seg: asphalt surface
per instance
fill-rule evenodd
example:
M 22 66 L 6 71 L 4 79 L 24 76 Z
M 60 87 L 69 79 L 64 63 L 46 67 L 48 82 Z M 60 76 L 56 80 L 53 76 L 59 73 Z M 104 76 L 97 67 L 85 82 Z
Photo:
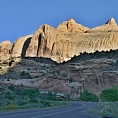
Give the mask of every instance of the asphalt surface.
M 97 118 L 97 117 L 89 115 L 85 113 L 86 114 L 82 114 L 82 113 L 78 111 L 81 111 L 83 109 L 87 109 L 93 107 L 97 106 L 96 105 L 96 103 L 88 103 L 74 102 L 70 102 L 68 106 L 66 106 L 55 108 L 51 108 L 39 110 L 32 110 L 22 111 L 12 112 L 0 113 L 0 118 Z

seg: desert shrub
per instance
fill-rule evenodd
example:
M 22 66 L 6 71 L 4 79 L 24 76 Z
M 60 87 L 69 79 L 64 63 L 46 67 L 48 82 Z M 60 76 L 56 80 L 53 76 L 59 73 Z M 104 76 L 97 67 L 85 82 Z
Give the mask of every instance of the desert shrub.
M 118 101 L 118 87 L 117 86 L 113 86 L 113 87 L 106 89 L 101 92 L 100 97 L 102 101 L 114 101 L 112 102 L 117 101 Z
M 16 90 L 15 89 L 15 87 L 10 85 L 9 87 L 8 85 L 8 89 L 10 89 L 12 91 Z
M 67 73 L 62 73 L 61 76 L 66 77 L 67 77 Z
M 58 100 L 58 98 L 56 96 L 56 92 L 53 93 L 50 91 L 47 93 L 40 94 L 40 98 L 42 99 L 49 100 Z
M 71 101 L 72 100 L 70 96 L 70 94 L 67 94 L 64 100 Z
M 43 107 L 51 107 L 52 106 L 50 102 L 45 100 L 41 100 L 40 102 Z
M 39 90 L 37 89 L 24 89 L 23 91 L 23 95 L 25 96 L 34 97 L 32 98 L 37 97 L 39 96 Z
M 5 99 L 5 97 L 1 95 L 0 98 L 0 106 L 2 106 L 6 105 L 10 103 L 10 100 L 9 99 Z
M 99 101 L 99 99 L 96 95 L 92 93 L 87 91 L 88 90 L 85 90 L 79 94 L 81 95 L 79 99 L 82 101 L 86 101 L 86 102 L 90 101 L 95 102 Z
M 24 89 L 22 85 L 21 86 L 17 86 L 14 90 L 14 94 L 19 96 L 20 95 L 24 94 L 23 93 L 23 89 Z
M 16 100 L 15 99 L 15 104 L 18 105 L 24 105 L 28 102 L 27 101 L 21 98 L 20 98 Z
M 39 76 L 40 75 L 36 75 L 35 78 L 38 78 Z
M 116 61 L 116 65 L 118 66 L 118 58 Z
M 13 100 L 14 98 L 15 97 L 10 94 L 6 94 L 5 97 L 5 99 Z
M 26 75 L 26 73 L 27 72 L 23 71 L 19 74 L 22 76 Z
M 38 100 L 35 98 L 30 98 L 30 102 L 33 103 L 38 103 Z
M 5 88 L 4 89 L 4 90 L 0 96 L 0 110 L 9 110 L 13 109 L 30 108 L 43 107 L 45 107 L 58 106 L 63 104 L 58 101 L 54 101 L 54 100 L 58 100 L 57 98 L 57 94 L 55 92 L 51 92 L 51 91 L 46 94 L 46 92 L 44 95 L 40 95 L 39 89 L 24 88 L 24 87 L 21 83 L 21 85 L 16 87 L 12 86 L 12 85 Z
M 68 105 L 68 103 L 66 102 L 62 102 L 63 105 Z
M 55 74 L 60 75 L 60 71 L 59 70 L 55 70 L 54 73 Z
M 10 104 L 4 107 L 5 110 L 18 109 L 19 107 L 15 105 Z
M 13 100 L 14 98 L 13 91 L 9 89 L 5 88 L 7 89 L 4 89 L 3 95 L 5 99 Z
M 28 103 L 29 103 L 30 99 L 31 98 L 26 97 L 28 98 L 22 98 L 24 97 L 17 96 L 12 103 L 16 105 L 24 105 Z
M 28 72 L 23 71 L 20 73 L 20 77 L 21 75 L 23 79 L 24 78 L 32 79 L 32 77 Z
M 4 106 L 12 103 L 11 102 L 9 99 L 5 99 L 5 98 L 2 100 L 0 100 L 0 104 L 2 104 L 0 106 Z
M 54 94 L 50 91 L 48 93 L 48 100 L 57 100 L 56 93 L 55 91 Z
M 71 76 L 69 79 L 69 83 L 74 82 L 73 78 Z

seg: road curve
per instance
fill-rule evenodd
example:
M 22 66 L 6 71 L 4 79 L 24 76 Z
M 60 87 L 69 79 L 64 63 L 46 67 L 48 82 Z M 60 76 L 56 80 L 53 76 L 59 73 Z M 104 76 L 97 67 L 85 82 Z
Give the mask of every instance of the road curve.
M 0 118 L 95 118 L 95 117 L 85 114 L 81 114 L 79 111 L 79 110 L 87 108 L 90 108 L 96 106 L 96 103 L 92 103 L 91 101 L 91 103 L 75 102 L 69 102 L 69 104 L 70 105 L 56 108 L 51 108 L 39 110 L 34 110 L 22 111 L 12 112 L 0 113 Z

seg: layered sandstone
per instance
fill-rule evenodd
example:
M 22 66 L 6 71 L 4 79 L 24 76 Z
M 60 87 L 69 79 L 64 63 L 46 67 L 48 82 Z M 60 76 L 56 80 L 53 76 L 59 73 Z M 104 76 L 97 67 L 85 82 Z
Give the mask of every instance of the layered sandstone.
M 70 63 L 63 65 L 56 66 L 54 65 L 37 62 L 33 60 L 26 59 L 22 59 L 22 60 L 18 62 L 16 58 L 14 58 L 13 66 L 9 68 L 7 64 L 5 69 L 5 65 L 4 63 L 2 67 L 1 65 L 2 70 L 0 70 L 1 71 L 8 68 L 11 70 L 2 76 L 0 76 L 0 83 L 16 85 L 15 86 L 23 85 L 26 87 L 35 88 L 39 88 L 40 90 L 49 91 L 56 91 L 56 92 L 69 94 L 72 96 L 71 97 L 75 98 L 79 97 L 80 93 L 81 92 L 86 89 L 89 91 L 94 92 L 94 93 L 99 95 L 103 89 L 111 87 L 114 85 L 118 85 L 118 70 L 114 70 L 110 69 L 115 67 L 113 67 L 113 62 L 115 65 L 116 61 L 115 59 L 104 59 L 106 58 L 100 59 L 92 59 L 80 62 Z M 9 82 L 7 78 L 9 74 Z M 23 75 L 23 77 L 21 73 L 25 73 Z
M 57 29 L 54 28 L 48 25 L 44 25 L 39 28 L 35 33 L 32 38 L 28 48 L 26 51 L 26 57 L 47 57 L 52 59 L 53 60 L 58 62 L 58 63 L 69 60 L 70 59 L 75 55 L 79 55 L 81 53 L 85 52 L 92 53 L 98 50 L 99 51 L 108 51 L 111 49 L 113 50 L 118 49 L 118 36 L 117 31 L 116 33 L 118 27 L 114 19 L 113 18 L 109 20 L 105 25 L 88 30 L 88 28 L 78 24 L 72 19 L 70 21 L 64 22 L 57 27 Z
M 81 53 L 85 52 L 92 53 L 98 50 L 99 51 L 108 51 L 111 49 L 113 50 L 118 49 L 118 28 L 117 24 L 113 18 L 111 18 L 111 19 L 104 24 L 105 25 L 100 26 L 90 29 L 77 23 L 76 22 L 74 19 L 70 19 L 69 21 L 65 21 L 62 23 L 56 28 L 54 28 L 46 24 L 42 25 L 33 35 L 30 35 L 17 39 L 12 48 L 11 55 L 13 57 L 40 57 L 49 58 L 59 63 L 69 60 L 74 56 L 76 55 L 77 56 Z
M 118 32 L 118 27 L 116 22 L 114 18 L 111 18 L 111 19 L 107 21 L 104 25 L 93 28 L 85 32 L 90 32 L 88 33 L 93 32 Z
M 71 20 L 64 22 L 57 27 L 57 29 L 54 28 L 50 26 L 45 24 L 46 25 L 41 26 L 34 34 L 32 38 L 29 46 L 26 52 L 26 57 L 46 57 L 50 58 L 55 61 L 60 62 L 66 61 L 68 60 L 75 55 L 76 52 L 77 54 L 79 53 L 74 51 L 76 50 L 72 49 L 72 46 L 74 49 L 74 40 L 71 39 L 73 38 L 69 36 L 74 36 L 75 32 L 74 32 L 75 30 L 77 34 L 86 31 L 84 30 L 88 30 L 88 28 L 76 23 L 73 19 L 69 19 Z
M 84 31 L 89 30 L 89 28 L 81 25 L 81 24 L 76 23 L 76 21 L 75 20 L 71 18 L 69 21 L 65 21 L 62 23 L 58 25 L 57 30 L 61 31 L 62 32 L 74 32 L 72 33 L 79 32 L 86 32 Z

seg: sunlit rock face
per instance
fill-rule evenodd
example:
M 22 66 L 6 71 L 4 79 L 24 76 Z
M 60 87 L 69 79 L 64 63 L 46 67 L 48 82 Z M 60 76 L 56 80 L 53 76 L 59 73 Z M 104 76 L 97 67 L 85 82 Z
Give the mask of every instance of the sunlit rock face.
M 12 47 L 12 43 L 9 41 L 4 41 L 0 43 L 0 61 L 6 60 L 9 59 L 11 52 Z
M 69 21 L 65 21 L 59 25 L 56 29 L 46 24 L 40 27 L 34 34 L 29 45 L 29 46 L 26 51 L 26 57 L 47 57 L 52 59 L 53 60 L 58 62 L 58 63 L 69 60 L 70 59 L 75 55 L 79 55 L 81 53 L 85 52 L 85 51 L 89 53 L 94 52 L 97 50 L 100 51 L 108 51 L 111 49 L 118 49 L 118 35 L 117 30 L 118 32 L 118 27 L 114 19 L 112 17 L 108 22 L 101 26 L 95 27 L 97 28 L 90 29 L 86 27 L 76 23 L 74 19 L 70 19 Z
M 116 22 L 113 17 L 112 19 L 111 17 L 111 19 L 107 21 L 104 25 L 93 28 L 85 32 L 118 32 L 118 27 Z
M 13 54 L 10 56 L 15 57 L 23 57 L 25 54 L 27 48 L 28 48 L 30 41 L 32 37 L 32 35 L 26 35 L 28 36 L 21 37 L 16 40 L 13 45 L 11 53 Z
M 43 25 L 39 27 L 33 35 L 29 35 L 22 37 L 18 38 L 13 45 L 13 47 L 9 42 L 10 46 L 11 46 L 9 51 L 5 52 L 6 46 L 3 52 L 1 50 L 0 55 L 3 55 L 9 52 L 10 50 L 11 57 L 40 57 L 49 58 L 59 63 L 69 60 L 76 55 L 77 56 L 86 51 L 88 53 L 92 53 L 98 50 L 99 51 L 108 51 L 111 49 L 113 50 L 118 49 L 118 28 L 117 24 L 113 18 L 109 19 L 104 25 L 100 26 L 90 29 L 77 23 L 76 22 L 74 19 L 70 19 L 69 21 L 65 21 L 57 26 L 57 28 L 54 28 L 46 24 Z M 2 50 L 3 50 L 3 45 L 1 49 Z

